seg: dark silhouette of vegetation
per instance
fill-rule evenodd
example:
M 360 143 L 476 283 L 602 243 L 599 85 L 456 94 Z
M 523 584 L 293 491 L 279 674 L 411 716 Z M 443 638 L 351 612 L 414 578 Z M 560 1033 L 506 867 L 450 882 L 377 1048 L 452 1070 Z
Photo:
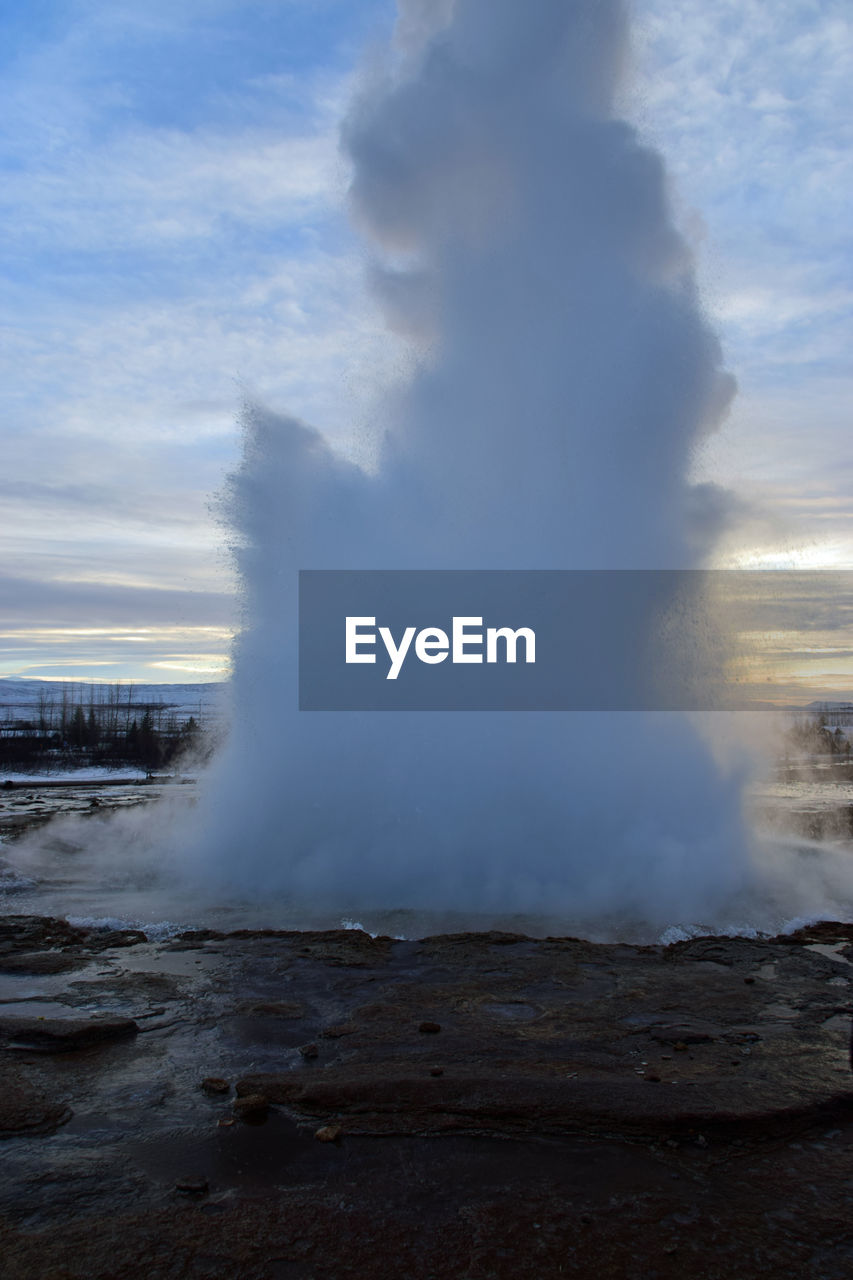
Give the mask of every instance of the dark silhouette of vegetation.
M 837 726 L 834 730 L 829 726 L 826 714 L 806 716 L 798 720 L 787 733 L 787 744 L 790 749 L 803 753 L 839 756 L 850 759 L 851 745 L 841 728 Z
M 8 718 L 0 724 L 0 769 L 45 770 L 91 766 L 121 767 L 134 766 L 147 773 L 170 768 L 182 757 L 207 758 L 212 750 L 211 736 L 201 723 L 201 715 L 181 719 L 167 703 L 138 700 L 133 686 L 60 684 L 43 690 L 30 718 Z

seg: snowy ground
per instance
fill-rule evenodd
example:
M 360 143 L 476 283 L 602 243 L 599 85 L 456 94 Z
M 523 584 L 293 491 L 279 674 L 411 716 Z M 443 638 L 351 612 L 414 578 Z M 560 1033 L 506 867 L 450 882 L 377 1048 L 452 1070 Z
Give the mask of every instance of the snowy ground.
M 146 772 L 138 767 L 130 766 L 115 768 L 94 766 L 75 769 L 64 768 L 55 770 L 27 771 L 4 770 L 0 767 L 0 787 L 5 782 L 36 785 L 46 782 L 54 783 L 65 782 L 81 783 L 86 782 L 98 783 L 127 781 L 135 782 L 145 778 Z

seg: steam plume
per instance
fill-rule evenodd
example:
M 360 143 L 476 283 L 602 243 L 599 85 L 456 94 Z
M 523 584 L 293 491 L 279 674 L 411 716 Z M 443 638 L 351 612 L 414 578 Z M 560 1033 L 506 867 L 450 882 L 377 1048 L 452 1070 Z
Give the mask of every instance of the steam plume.
M 233 883 L 352 913 L 391 908 L 556 914 L 575 921 L 708 919 L 749 877 L 737 777 L 725 777 L 684 716 L 592 716 L 545 714 L 299 714 L 296 710 L 295 593 L 299 568 L 677 568 L 703 563 L 717 534 L 722 506 L 711 488 L 693 489 L 686 480 L 695 445 L 721 421 L 734 388 L 698 302 L 689 253 L 670 220 L 663 163 L 612 110 L 626 42 L 621 0 L 462 0 L 437 4 L 404 0 L 394 46 L 366 78 L 342 133 L 354 167 L 351 208 L 374 253 L 372 276 L 392 326 L 408 335 L 420 353 L 416 373 L 381 409 L 375 466 L 365 471 L 335 453 L 316 429 L 256 408 L 247 413 L 245 457 L 226 498 L 239 538 L 247 623 L 235 653 L 235 728 L 202 807 L 204 856 Z

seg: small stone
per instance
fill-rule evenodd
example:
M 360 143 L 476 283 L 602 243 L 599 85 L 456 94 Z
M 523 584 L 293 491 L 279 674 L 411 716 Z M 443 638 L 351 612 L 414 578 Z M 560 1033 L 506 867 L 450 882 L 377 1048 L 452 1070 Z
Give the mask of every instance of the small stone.
M 230 1084 L 226 1079 L 218 1077 L 207 1077 L 202 1080 L 201 1085 L 202 1090 L 207 1093 L 213 1095 L 227 1094 L 230 1090 Z
M 420 1024 L 419 1029 L 420 1032 L 426 1034 L 436 1034 L 441 1031 L 441 1027 L 438 1023 L 430 1021 L 425 1021 Z
M 754 984 L 756 980 L 753 976 L 748 976 L 743 979 L 745 984 L 750 985 Z
M 696 1143 L 700 1148 L 707 1148 L 708 1144 L 707 1139 L 701 1134 L 697 1136 Z
M 440 1077 L 444 1075 L 443 1068 L 439 1067 L 434 1067 L 430 1069 L 430 1076 L 435 1077 Z
M 206 1194 L 210 1188 L 207 1179 L 201 1176 L 185 1176 L 178 1179 L 175 1184 L 175 1189 L 184 1194 L 199 1195 Z
M 298 1020 L 305 1016 L 304 1006 L 294 1002 L 268 1001 L 270 1002 L 252 1002 L 246 1003 L 240 1007 L 240 1012 L 245 1012 L 255 1015 L 268 1016 L 291 1020 Z
M 330 1143 L 337 1142 L 340 1138 L 343 1131 L 341 1126 L 337 1124 L 331 1124 L 322 1127 L 315 1132 L 314 1137 L 319 1141 L 325 1143 Z
M 648 1073 L 643 1077 L 646 1081 L 658 1083 L 661 1081 L 661 1077 L 659 1075 L 652 1073 Z
M 250 1094 L 234 1100 L 232 1109 L 236 1117 L 243 1120 L 259 1120 L 265 1117 L 269 1108 L 269 1100 L 262 1094 Z
M 673 1046 L 674 1050 L 679 1052 L 683 1052 L 687 1051 L 687 1044 L 682 1041 L 677 1041 Z
M 316 1059 L 319 1055 L 319 1050 L 316 1043 L 311 1043 L 302 1046 L 299 1048 L 299 1052 L 303 1058 L 307 1060 Z

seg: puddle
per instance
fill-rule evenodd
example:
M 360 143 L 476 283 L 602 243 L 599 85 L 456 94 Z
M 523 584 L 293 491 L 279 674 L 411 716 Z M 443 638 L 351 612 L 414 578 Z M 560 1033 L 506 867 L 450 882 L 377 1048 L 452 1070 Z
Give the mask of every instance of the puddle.
M 82 1016 L 80 1010 L 72 1008 L 65 1004 L 57 1002 L 48 997 L 32 996 L 32 997 L 0 1002 L 0 1016 L 26 1017 L 43 1019 L 62 1018 L 73 1018 L 78 1019 Z
M 128 1140 L 123 1143 L 123 1151 L 129 1160 L 151 1177 L 166 1183 L 174 1183 L 175 1177 L 190 1174 L 207 1178 L 212 1191 L 237 1185 L 269 1188 L 278 1182 L 293 1181 L 296 1165 L 301 1179 L 309 1171 L 322 1172 L 345 1164 L 352 1155 L 352 1144 L 318 1143 L 314 1137 L 314 1126 L 300 1126 L 282 1113 L 272 1112 L 262 1124 L 248 1124 L 238 1121 L 226 1127 L 219 1126 L 217 1113 L 212 1110 L 209 1130 L 200 1134 L 181 1131 L 158 1135 L 155 1141 Z
M 206 953 L 198 950 L 176 951 L 161 951 L 152 946 L 142 945 L 119 952 L 109 952 L 110 956 L 119 962 L 123 971 L 127 973 L 148 973 L 165 974 L 180 977 L 200 977 L 212 969 L 222 965 L 221 953 Z
M 851 965 L 850 959 L 841 953 L 850 944 L 845 941 L 834 944 L 808 944 L 806 949 L 823 955 L 839 963 L 847 965 Z

